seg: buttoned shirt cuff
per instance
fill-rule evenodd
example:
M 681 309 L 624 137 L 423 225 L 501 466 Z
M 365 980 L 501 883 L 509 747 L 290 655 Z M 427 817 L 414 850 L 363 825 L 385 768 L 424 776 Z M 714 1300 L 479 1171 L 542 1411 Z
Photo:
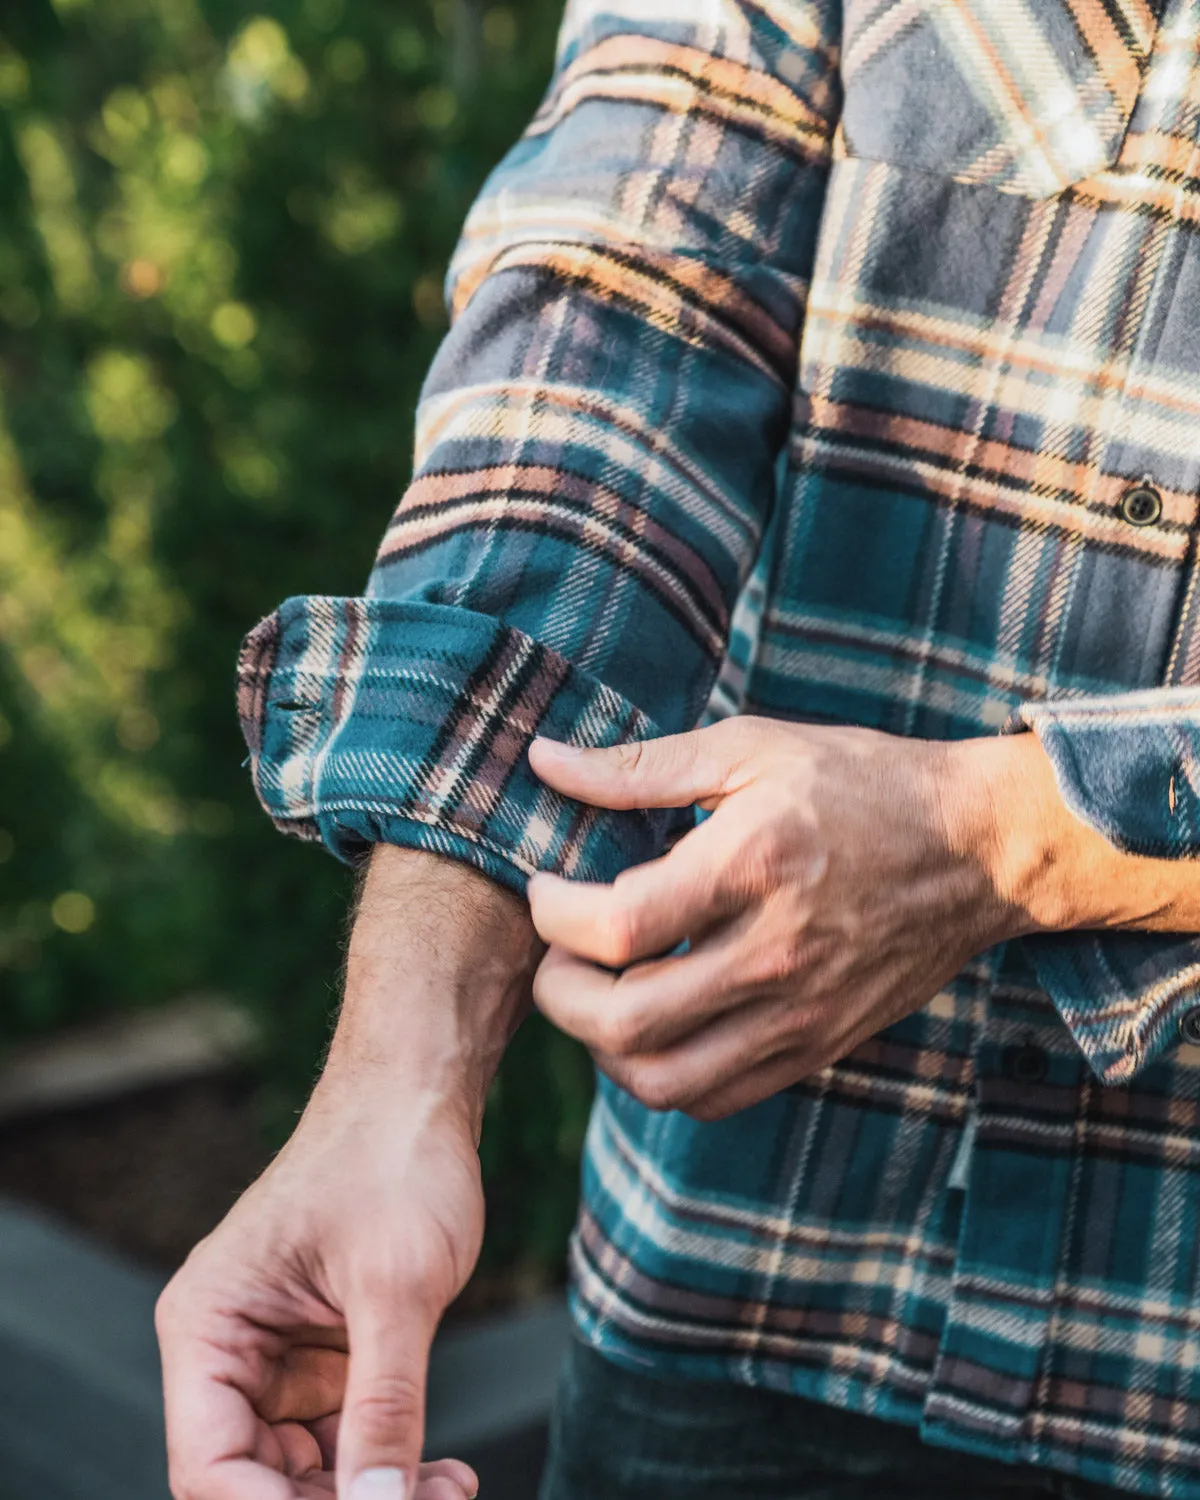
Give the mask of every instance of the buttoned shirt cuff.
M 1121 851 L 1157 858 L 1200 857 L 1200 688 L 1179 688 L 1019 706 L 1005 726 L 1005 732 L 1033 730 L 1052 762 L 1061 794 L 1074 813 Z
M 460 858 L 517 892 L 537 869 L 600 882 L 662 852 L 673 832 L 690 821 L 690 814 L 667 811 L 609 812 L 568 801 L 539 782 L 528 765 L 527 748 L 535 733 L 578 744 L 603 745 L 653 738 L 661 732 L 639 708 L 525 633 L 472 611 L 427 603 L 315 596 L 289 599 L 246 637 L 239 660 L 238 704 L 259 798 L 280 830 L 323 843 L 348 863 L 380 841 Z
M 1073 813 L 1122 851 L 1164 859 L 1200 856 L 1195 767 L 1200 735 L 1200 696 L 1195 689 L 1160 689 L 1147 692 L 1020 706 L 1005 726 L 1005 732 L 1034 731 L 1049 756 L 1061 795 Z M 1180 1040 L 1181 1027 L 1192 1028 L 1200 1002 L 1200 938 L 1188 935 L 1093 931 L 1031 936 L 1023 941 L 1038 976 L 1095 1074 L 1107 1084 L 1125 1083 Z

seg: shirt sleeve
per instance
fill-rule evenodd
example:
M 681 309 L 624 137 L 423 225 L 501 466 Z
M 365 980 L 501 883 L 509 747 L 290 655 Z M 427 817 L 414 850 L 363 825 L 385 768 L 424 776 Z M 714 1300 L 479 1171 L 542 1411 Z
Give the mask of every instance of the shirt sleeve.
M 1006 731 L 1035 733 L 1051 760 L 1060 792 L 1070 810 L 1122 852 L 1163 859 L 1200 861 L 1200 687 L 1179 687 L 1024 705 L 1015 711 Z M 1200 1005 L 1200 937 L 1129 932 L 1080 932 L 1037 936 L 1024 940 L 1039 976 L 1096 1074 L 1106 1083 L 1124 1083 L 1179 1041 L 1182 1019 Z
M 743 0 L 576 0 L 568 6 L 554 78 L 540 113 L 489 182 L 469 219 L 448 279 L 453 324 L 426 382 L 419 414 L 415 476 L 384 537 L 364 598 L 291 598 L 247 637 L 239 663 L 239 709 L 259 797 L 278 826 L 350 858 L 380 840 L 459 856 L 518 891 L 536 868 L 603 880 L 662 850 L 672 831 L 670 814 L 588 811 L 549 792 L 531 775 L 525 752 L 534 733 L 598 746 L 688 729 L 697 724 L 722 659 L 735 600 L 754 563 L 773 500 L 775 458 L 786 437 L 801 324 L 837 109 L 836 23 L 822 0 L 781 8 Z

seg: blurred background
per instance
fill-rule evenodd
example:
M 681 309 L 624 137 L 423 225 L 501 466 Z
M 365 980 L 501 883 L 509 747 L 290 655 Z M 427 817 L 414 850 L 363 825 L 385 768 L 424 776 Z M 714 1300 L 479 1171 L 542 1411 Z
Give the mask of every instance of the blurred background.
M 445 321 L 441 282 L 461 221 L 482 179 L 534 110 L 548 77 L 562 0 L 6 0 L 0 12 L 0 1195 L 155 1278 L 170 1272 L 286 1137 L 317 1069 L 335 994 L 351 877 L 325 854 L 279 837 L 254 802 L 233 710 L 233 667 L 240 636 L 289 593 L 359 593 L 381 531 L 408 478 L 414 402 Z M 461 1320 L 516 1307 L 558 1286 L 591 1085 L 587 1058 L 538 1022 L 522 1030 L 490 1100 L 483 1150 L 492 1218 L 483 1263 L 455 1315 Z

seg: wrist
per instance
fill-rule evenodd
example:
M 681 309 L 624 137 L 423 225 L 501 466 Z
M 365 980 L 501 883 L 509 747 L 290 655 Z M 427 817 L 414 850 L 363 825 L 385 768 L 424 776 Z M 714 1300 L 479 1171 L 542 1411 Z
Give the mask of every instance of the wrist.
M 313 1094 L 313 1106 L 343 1109 L 351 1102 L 384 1119 L 417 1113 L 458 1126 L 478 1144 L 486 1100 L 505 1048 L 496 1035 L 510 1036 L 520 1021 L 497 1000 L 493 1007 L 478 992 L 470 997 L 487 1032 L 482 1036 L 472 1027 L 461 1027 L 454 1013 L 446 1014 L 447 994 L 426 1005 L 410 994 L 398 995 L 391 989 L 368 996 L 361 988 L 348 987 L 347 1002 L 361 1019 L 352 1027 L 339 1022 Z M 403 1024 L 385 1024 L 381 1014 L 403 1007 Z M 494 1028 L 485 1026 L 493 1013 L 507 1011 Z
M 403 1142 L 432 1134 L 457 1140 L 465 1149 L 478 1150 L 485 1089 L 477 1092 L 474 1080 L 446 1069 L 437 1074 L 414 1067 L 363 1067 L 361 1059 L 332 1051 L 305 1108 L 298 1133 L 326 1142 L 334 1135 L 359 1132 L 373 1141 Z
M 949 748 L 950 771 L 957 788 L 952 804 L 959 809 L 959 836 L 979 862 L 995 904 L 994 941 L 1088 925 L 1088 913 L 1081 908 L 1082 891 L 1075 877 L 1080 863 L 1079 843 L 1090 838 L 1102 841 L 1075 818 L 1062 800 L 1050 760 L 1034 734 L 1026 734 L 957 742 Z

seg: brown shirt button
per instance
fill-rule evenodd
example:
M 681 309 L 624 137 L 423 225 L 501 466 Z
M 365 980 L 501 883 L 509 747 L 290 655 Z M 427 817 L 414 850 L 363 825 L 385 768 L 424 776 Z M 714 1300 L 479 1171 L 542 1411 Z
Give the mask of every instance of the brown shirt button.
M 1144 483 L 1132 487 L 1125 492 L 1119 503 L 1119 513 L 1122 519 L 1129 524 L 1140 527 L 1154 524 L 1160 519 L 1163 507 L 1161 495 L 1156 488 Z

